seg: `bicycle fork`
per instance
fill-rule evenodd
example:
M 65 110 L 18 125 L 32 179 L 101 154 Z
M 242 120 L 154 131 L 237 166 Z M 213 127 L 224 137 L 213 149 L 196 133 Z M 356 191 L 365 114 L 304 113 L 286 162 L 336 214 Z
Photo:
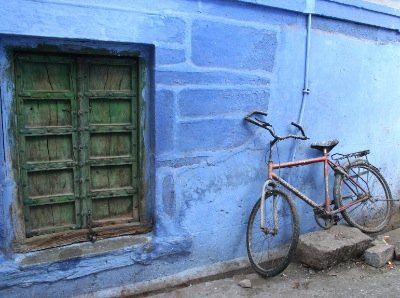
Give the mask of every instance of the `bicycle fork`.
M 278 215 L 277 200 L 278 202 L 276 195 L 273 195 L 272 210 L 273 208 L 273 228 L 269 229 L 266 225 L 265 203 L 265 201 L 266 195 L 269 189 L 268 188 L 272 181 L 269 178 L 264 184 L 262 190 L 261 200 L 260 205 L 260 226 L 261 230 L 268 234 L 276 235 L 278 231 Z

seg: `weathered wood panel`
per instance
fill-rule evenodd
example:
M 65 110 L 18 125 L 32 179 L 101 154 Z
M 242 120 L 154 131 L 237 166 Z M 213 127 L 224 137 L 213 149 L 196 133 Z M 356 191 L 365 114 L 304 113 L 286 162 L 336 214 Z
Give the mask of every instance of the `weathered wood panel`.
M 28 128 L 43 127 L 72 126 L 71 109 L 71 105 L 69 101 L 55 100 L 50 101 L 44 100 L 25 100 L 23 104 L 23 112 L 25 125 L 24 126 Z
M 64 230 L 131 223 L 136 227 L 140 223 L 138 177 L 140 163 L 138 159 L 138 94 L 137 90 L 138 68 L 137 60 L 133 58 L 115 58 L 103 57 L 91 58 L 75 55 L 67 56 L 28 54 L 16 55 L 16 92 L 18 99 L 18 125 L 20 153 L 21 193 L 24 204 L 25 225 L 27 237 L 51 233 L 59 233 Z
M 53 170 L 49 171 L 28 172 L 28 192 L 30 197 L 43 196 L 50 195 L 73 194 L 74 190 L 73 171 L 71 170 Z
M 103 189 L 105 190 L 109 190 L 128 187 L 132 187 L 132 167 L 129 165 L 122 165 L 118 166 L 101 166 L 91 167 L 91 190 L 99 190 Z
M 34 90 L 47 91 L 62 91 L 71 89 L 70 79 L 71 73 L 71 68 L 69 64 L 61 63 L 48 63 L 39 61 L 37 62 L 26 62 L 21 64 L 21 70 L 23 74 L 21 85 L 23 91 L 30 91 Z
M 132 111 L 131 100 L 125 99 L 103 99 L 92 98 L 90 101 L 90 124 L 96 124 L 94 125 L 105 124 L 119 124 L 124 125 L 132 123 Z
M 119 132 L 111 134 L 109 133 L 99 133 L 91 134 L 90 145 L 90 158 L 113 157 L 132 157 L 132 135 L 130 132 L 118 133 Z
M 89 90 L 101 90 L 114 91 L 131 90 L 133 89 L 132 70 L 129 65 L 121 65 L 99 64 L 90 64 L 89 69 L 89 77 L 88 82 Z
M 72 161 L 73 157 L 72 146 L 72 136 L 70 135 L 53 136 L 26 136 L 26 158 L 27 162 L 33 162 L 56 161 Z

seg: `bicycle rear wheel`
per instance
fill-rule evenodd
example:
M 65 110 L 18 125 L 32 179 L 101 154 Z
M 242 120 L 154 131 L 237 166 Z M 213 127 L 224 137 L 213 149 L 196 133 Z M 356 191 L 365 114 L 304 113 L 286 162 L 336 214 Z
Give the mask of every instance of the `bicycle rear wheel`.
M 387 183 L 377 168 L 371 165 L 365 160 L 356 160 L 345 166 L 344 169 L 349 176 L 360 186 L 367 192 L 367 199 L 341 212 L 343 217 L 350 225 L 358 228 L 362 231 L 368 233 L 374 233 L 383 230 L 388 224 L 390 220 L 393 203 L 389 187 Z M 342 174 L 335 175 L 334 192 L 335 203 L 337 207 L 342 207 L 366 195 L 360 189 L 350 182 L 350 178 Z
M 253 208 L 248 222 L 246 240 L 248 256 L 253 269 L 259 274 L 264 277 L 269 277 L 277 275 L 285 269 L 289 264 L 293 256 L 297 246 L 299 235 L 299 223 L 297 211 L 293 202 L 287 194 L 279 190 L 271 190 L 266 193 L 265 202 L 265 225 L 268 230 L 261 229 L 260 209 L 261 203 L 261 199 L 259 199 Z M 277 221 L 275 226 L 277 229 L 273 233 L 274 225 L 274 210 Z

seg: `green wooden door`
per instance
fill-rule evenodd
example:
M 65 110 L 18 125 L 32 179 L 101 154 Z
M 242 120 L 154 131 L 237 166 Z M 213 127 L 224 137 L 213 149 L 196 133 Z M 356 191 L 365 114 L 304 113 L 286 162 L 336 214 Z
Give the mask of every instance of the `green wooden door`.
M 119 59 L 97 59 L 93 58 L 82 61 L 82 67 L 80 71 L 86 78 L 79 87 L 83 90 L 82 110 L 89 115 L 81 124 L 84 131 L 81 135 L 81 145 L 87 145 L 87 149 L 83 152 L 82 159 L 85 163 L 84 175 L 89 178 L 83 193 L 89 198 L 88 205 L 93 221 L 96 226 L 137 221 L 139 216 L 137 191 L 138 187 L 138 149 L 137 80 L 137 64 L 131 60 Z
M 24 208 L 25 229 L 27 237 L 75 229 L 123 224 L 139 224 L 139 188 L 138 131 L 138 64 L 136 58 L 125 58 L 65 56 L 30 54 L 16 54 L 16 89 L 17 105 L 20 191 Z

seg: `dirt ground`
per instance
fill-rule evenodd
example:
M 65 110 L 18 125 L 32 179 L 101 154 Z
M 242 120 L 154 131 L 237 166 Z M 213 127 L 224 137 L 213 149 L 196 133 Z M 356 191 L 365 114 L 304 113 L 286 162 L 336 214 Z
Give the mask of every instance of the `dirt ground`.
M 352 260 L 338 265 L 327 270 L 317 271 L 298 263 L 293 263 L 280 275 L 272 278 L 264 279 L 254 273 L 246 274 L 239 274 L 222 279 L 194 284 L 179 288 L 173 289 L 169 289 L 162 293 L 142 295 L 142 297 L 172 298 L 191 297 L 189 298 L 199 297 L 400 297 L 400 262 L 394 261 L 392 265 L 386 265 L 385 267 L 377 269 L 363 263 L 362 260 Z M 243 288 L 237 284 L 244 279 L 249 279 L 251 282 L 251 288 Z
M 272 278 L 265 279 L 254 273 L 249 273 L 251 269 L 245 271 L 248 273 L 231 274 L 224 278 L 184 285 L 179 287 L 166 289 L 152 293 L 148 293 L 132 297 L 176 298 L 231 297 L 250 297 L 255 298 L 260 297 L 294 297 L 298 298 L 307 297 L 381 297 L 400 297 L 400 261 L 394 261 L 381 268 L 376 268 L 366 265 L 361 258 L 345 262 L 328 269 L 317 271 L 297 262 L 292 262 L 286 270 L 281 274 Z M 396 212 L 392 216 L 391 225 L 380 235 L 390 235 L 392 242 L 400 241 L 400 211 L 397 206 Z M 251 288 L 243 288 L 238 284 L 245 279 L 251 280 Z

